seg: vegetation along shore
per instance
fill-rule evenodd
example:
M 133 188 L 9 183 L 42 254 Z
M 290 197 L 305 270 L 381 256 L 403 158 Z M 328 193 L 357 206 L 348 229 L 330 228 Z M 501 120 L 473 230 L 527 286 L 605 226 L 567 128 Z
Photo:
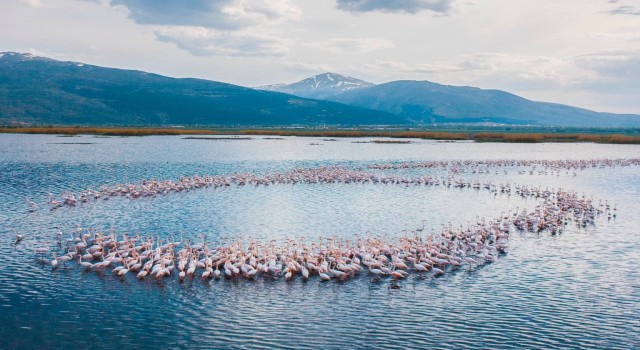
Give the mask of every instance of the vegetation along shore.
M 541 130 L 506 130 L 490 131 L 457 129 L 452 131 L 432 130 L 403 130 L 393 129 L 389 130 L 373 129 L 266 129 L 221 128 L 217 129 L 177 128 L 155 128 L 93 127 L 48 127 L 44 126 L 30 127 L 19 127 L 9 126 L 0 128 L 0 133 L 48 134 L 73 135 L 132 136 L 165 135 L 239 135 L 274 136 L 329 137 L 379 137 L 402 138 L 415 138 L 419 139 L 488 142 L 528 143 L 551 142 L 585 142 L 627 144 L 640 144 L 640 135 L 632 133 L 624 133 L 617 130 L 610 132 L 603 130 L 573 132 Z

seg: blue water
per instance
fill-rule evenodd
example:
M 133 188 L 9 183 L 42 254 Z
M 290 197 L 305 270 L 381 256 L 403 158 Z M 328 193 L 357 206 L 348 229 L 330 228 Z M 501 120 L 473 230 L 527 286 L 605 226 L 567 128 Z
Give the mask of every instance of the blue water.
M 313 138 L 255 139 L 226 141 L 188 140 L 172 136 L 142 137 L 59 137 L 52 135 L 0 135 L 0 349 L 145 347 L 152 348 L 416 348 L 485 349 L 559 348 L 640 349 L 640 199 L 640 168 L 590 169 L 573 173 L 521 175 L 513 168 L 482 174 L 463 173 L 459 177 L 574 190 L 588 197 L 617 204 L 617 218 L 601 218 L 593 228 L 570 227 L 560 235 L 512 233 L 508 253 L 493 263 L 471 270 L 462 269 L 437 278 L 414 274 L 391 289 L 390 279 L 375 280 L 366 274 L 352 280 L 327 282 L 277 279 L 188 281 L 182 284 L 175 278 L 139 281 L 132 276 L 123 279 L 107 274 L 85 272 L 73 263 L 54 271 L 36 259 L 33 249 L 47 243 L 55 250 L 58 228 L 67 236 L 78 226 L 100 230 L 198 239 L 203 233 L 211 243 L 236 239 L 283 240 L 287 238 L 352 237 L 357 234 L 398 237 L 425 224 L 425 232 L 441 229 L 442 225 L 466 225 L 480 217 L 492 218 L 511 209 L 536 206 L 534 200 L 470 189 L 361 184 L 280 185 L 207 189 L 137 200 L 119 198 L 50 211 L 44 203 L 48 194 L 153 178 L 169 179 L 198 174 L 261 173 L 327 165 L 366 169 L 368 165 L 387 162 L 459 159 L 552 159 L 631 158 L 640 155 L 640 146 L 583 144 L 486 144 L 419 141 L 409 144 L 353 143 L 354 139 L 331 141 Z M 387 173 L 442 175 L 439 169 L 386 170 Z M 40 204 L 36 212 L 28 212 L 25 197 Z M 14 229 L 26 236 L 22 244 L 14 244 Z

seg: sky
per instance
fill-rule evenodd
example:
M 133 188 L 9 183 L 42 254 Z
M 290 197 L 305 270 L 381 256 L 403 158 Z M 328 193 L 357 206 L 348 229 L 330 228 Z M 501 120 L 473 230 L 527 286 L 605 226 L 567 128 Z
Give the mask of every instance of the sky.
M 142 70 L 175 77 L 195 77 L 248 86 L 295 82 L 316 74 L 333 72 L 377 83 L 403 79 L 424 80 L 450 85 L 462 85 L 505 90 L 529 99 L 567 104 L 600 111 L 640 114 L 640 0 L 251 0 L 0 0 L 0 51 L 28 52 L 37 55 L 110 67 Z

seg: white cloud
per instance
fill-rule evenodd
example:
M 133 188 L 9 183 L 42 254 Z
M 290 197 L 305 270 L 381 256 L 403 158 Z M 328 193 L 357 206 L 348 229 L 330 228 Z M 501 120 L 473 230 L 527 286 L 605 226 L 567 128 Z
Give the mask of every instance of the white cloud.
M 310 43 L 305 44 L 308 46 L 315 47 L 320 49 L 338 53 L 364 53 L 382 49 L 389 49 L 395 47 L 394 43 L 390 40 L 381 38 L 362 38 L 358 39 L 348 38 L 332 38 L 322 42 Z
M 637 1 L 633 0 L 608 0 L 612 4 L 612 8 L 608 13 L 616 15 L 640 15 L 640 6 Z
M 227 6 L 222 8 L 222 13 L 232 18 L 236 18 L 240 20 L 255 24 L 269 24 L 278 23 L 287 20 L 299 20 L 302 14 L 301 10 L 292 4 L 290 0 L 271 0 L 267 1 L 251 0 L 236 0 Z
M 182 26 L 198 26 L 228 30 L 239 29 L 249 26 L 277 24 L 285 20 L 295 20 L 300 18 L 302 12 L 289 0 L 272 0 L 268 1 L 252 0 L 194 0 L 186 1 L 164 0 L 110 0 L 113 5 L 125 7 L 129 11 L 129 15 L 135 22 L 140 24 Z
M 289 51 L 289 43 L 272 27 L 288 20 L 299 20 L 302 12 L 288 0 L 272 0 L 268 1 L 254 0 L 195 0 L 186 2 L 170 0 L 110 0 L 112 5 L 124 7 L 128 12 L 128 16 L 137 23 L 152 26 L 156 38 L 161 41 L 173 43 L 179 48 L 197 56 L 255 57 L 285 56 Z
M 297 61 L 288 60 L 284 60 L 279 63 L 289 71 L 303 73 L 307 74 L 308 73 L 317 74 L 320 72 L 325 72 L 332 71 L 331 66 L 323 63 L 312 63 Z
M 408 73 L 434 80 L 442 80 L 462 84 L 471 84 L 475 82 L 492 79 L 498 81 L 527 82 L 533 86 L 542 84 L 555 85 L 571 84 L 579 75 L 572 67 L 570 60 L 538 56 L 513 55 L 501 53 L 474 53 L 476 54 L 465 55 L 460 59 L 454 62 L 410 63 L 398 61 L 377 61 L 364 65 L 367 69 Z
M 601 39 L 609 40 L 626 41 L 636 41 L 640 40 L 640 32 L 621 32 L 615 33 L 601 32 L 592 33 L 588 34 L 588 38 Z
M 579 77 L 573 68 L 570 59 L 544 56 L 536 56 L 516 55 L 500 53 L 478 53 L 469 55 L 459 64 L 463 67 L 473 71 L 478 75 L 497 75 L 510 76 L 515 80 L 520 80 L 540 83 L 545 82 L 551 84 L 569 84 L 575 79 Z
M 580 56 L 576 58 L 577 65 L 587 69 L 593 70 L 605 75 L 621 76 L 625 76 L 629 74 L 633 74 L 637 77 L 640 76 L 640 52 L 636 51 L 608 51 L 604 52 L 598 52 Z
M 456 72 L 465 70 L 464 68 L 458 65 L 443 63 L 439 64 L 423 63 L 410 63 L 398 61 L 390 61 L 378 60 L 364 65 L 364 69 L 391 71 L 405 73 L 413 73 L 422 74 L 441 73 Z
M 272 56 L 285 56 L 289 51 L 289 46 L 286 40 L 282 39 L 276 35 L 269 34 L 262 32 L 255 32 L 251 30 L 221 31 L 214 29 L 202 27 L 182 26 L 175 27 L 164 27 L 156 30 L 155 33 L 158 39 L 165 42 L 173 43 L 180 48 L 197 56 L 216 56 L 239 57 Z
M 20 0 L 18 1 L 32 7 L 40 7 L 44 5 L 41 0 Z
M 640 51 L 605 51 L 579 56 L 574 59 L 577 66 L 592 73 L 594 78 L 583 82 L 585 88 L 593 90 L 601 91 L 605 93 L 631 94 L 637 97 L 640 92 L 640 59 Z

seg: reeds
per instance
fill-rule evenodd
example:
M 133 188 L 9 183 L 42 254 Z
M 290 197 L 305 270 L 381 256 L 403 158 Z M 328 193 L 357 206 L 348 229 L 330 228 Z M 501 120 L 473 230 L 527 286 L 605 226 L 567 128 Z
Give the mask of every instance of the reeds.
M 640 144 L 640 136 L 634 136 L 618 134 L 574 134 L 552 133 L 477 133 L 470 138 L 478 142 L 497 142 L 520 143 L 560 142 L 585 142 L 604 143 L 627 144 Z
M 469 140 L 479 142 L 529 143 L 552 142 L 585 142 L 623 144 L 640 144 L 640 136 L 617 134 L 595 133 L 568 133 L 556 132 L 550 133 L 504 132 L 470 132 L 421 131 L 337 129 L 333 130 L 285 129 L 203 129 L 169 128 L 79 127 L 0 127 L 0 133 L 54 134 L 69 135 L 89 134 L 111 136 L 179 135 L 248 135 L 320 137 L 328 138 L 333 137 L 349 137 L 353 138 L 370 137 L 410 138 L 436 140 Z

